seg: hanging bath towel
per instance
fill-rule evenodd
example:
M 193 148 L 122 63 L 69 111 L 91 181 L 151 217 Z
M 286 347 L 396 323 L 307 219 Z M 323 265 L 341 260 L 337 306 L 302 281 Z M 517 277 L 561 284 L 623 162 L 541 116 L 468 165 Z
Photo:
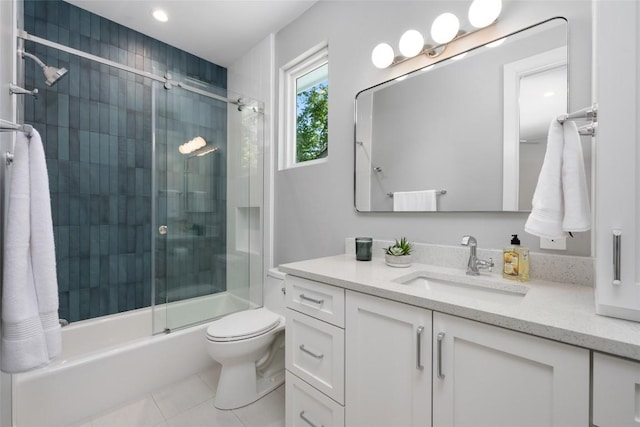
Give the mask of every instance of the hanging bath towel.
M 48 181 L 45 157 L 40 137 L 35 130 L 30 140 L 20 132 L 17 137 L 11 178 L 4 257 L 2 305 L 2 333 L 1 366 L 3 371 L 11 373 L 26 371 L 46 364 L 61 352 L 61 337 L 58 316 L 58 294 L 55 264 L 55 256 Z
M 574 122 L 568 121 L 563 124 L 554 119 L 550 124 L 547 142 L 547 149 L 532 201 L 533 207 L 525 225 L 525 231 L 536 236 L 552 239 L 564 237 L 570 232 L 588 231 L 591 226 L 591 218 L 582 150 L 577 128 Z

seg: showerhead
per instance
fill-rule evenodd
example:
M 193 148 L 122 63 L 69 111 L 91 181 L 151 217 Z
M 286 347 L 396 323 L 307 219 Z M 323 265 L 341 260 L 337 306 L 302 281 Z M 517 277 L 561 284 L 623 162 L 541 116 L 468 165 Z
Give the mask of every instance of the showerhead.
M 45 82 L 47 86 L 51 86 L 55 84 L 59 79 L 65 75 L 69 71 L 65 68 L 58 68 L 47 66 L 42 69 L 46 78 Z
M 23 58 L 26 57 L 33 59 L 42 69 L 46 79 L 45 84 L 48 86 L 52 86 L 62 77 L 69 71 L 65 68 L 59 68 L 48 66 L 42 62 L 39 58 L 27 52 L 22 51 L 21 54 Z

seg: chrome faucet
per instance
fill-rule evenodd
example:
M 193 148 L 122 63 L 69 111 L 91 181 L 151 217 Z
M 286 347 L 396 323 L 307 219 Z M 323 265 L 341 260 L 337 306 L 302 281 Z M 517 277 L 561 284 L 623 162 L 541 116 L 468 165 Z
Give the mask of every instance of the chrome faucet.
M 479 269 L 487 269 L 491 272 L 494 266 L 493 258 L 486 260 L 478 259 L 476 254 L 477 240 L 472 236 L 467 235 L 463 236 L 461 244 L 464 246 L 470 246 L 470 254 L 468 262 L 466 274 L 475 276 L 479 275 Z

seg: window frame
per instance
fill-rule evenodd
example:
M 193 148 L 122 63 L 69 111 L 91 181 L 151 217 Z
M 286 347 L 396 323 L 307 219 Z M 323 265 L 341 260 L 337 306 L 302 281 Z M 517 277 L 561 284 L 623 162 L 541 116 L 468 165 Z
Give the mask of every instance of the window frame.
M 327 162 L 329 155 L 322 158 L 300 162 L 296 162 L 297 142 L 297 133 L 296 129 L 297 115 L 297 79 L 326 64 L 327 68 L 327 81 L 329 73 L 329 57 L 328 46 L 326 42 L 316 46 L 288 63 L 280 69 L 280 125 L 279 152 L 279 170 L 287 169 Z

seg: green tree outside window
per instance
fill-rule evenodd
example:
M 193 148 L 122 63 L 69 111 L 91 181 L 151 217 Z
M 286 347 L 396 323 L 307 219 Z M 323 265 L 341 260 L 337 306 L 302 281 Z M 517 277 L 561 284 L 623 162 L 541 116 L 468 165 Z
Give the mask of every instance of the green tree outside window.
M 296 101 L 297 114 L 296 121 L 296 162 L 302 162 L 322 158 L 328 156 L 328 81 L 326 80 L 298 93 Z

